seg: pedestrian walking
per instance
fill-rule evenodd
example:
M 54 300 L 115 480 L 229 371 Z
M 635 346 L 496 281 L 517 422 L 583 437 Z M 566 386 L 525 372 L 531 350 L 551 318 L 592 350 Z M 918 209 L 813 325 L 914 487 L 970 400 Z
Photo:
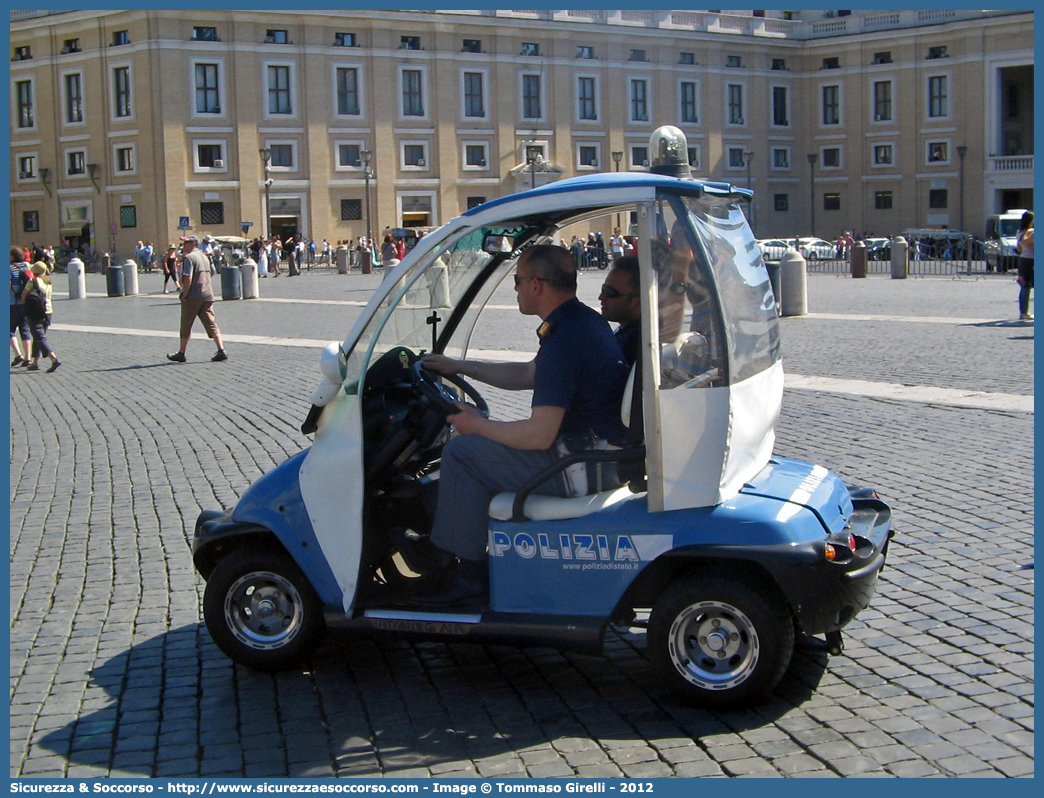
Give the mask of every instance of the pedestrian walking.
M 620 227 L 615 227 L 610 241 L 610 245 L 613 264 L 616 265 L 622 257 L 624 257 L 625 244 Z
M 1034 229 L 1033 224 L 1034 214 L 1028 211 L 1023 214 L 1015 249 L 1019 256 L 1017 281 L 1020 286 L 1018 300 L 1020 316 L 1020 320 L 1031 321 L 1035 318 L 1029 311 L 1029 305 L 1034 279 Z
M 168 288 L 168 282 L 173 282 L 176 291 L 178 287 L 177 264 L 177 249 L 174 244 L 170 244 L 162 260 L 162 267 L 164 276 L 163 287 L 163 294 L 169 293 Z
M 15 355 L 11 366 L 29 366 L 32 346 L 31 330 L 25 316 L 22 296 L 25 288 L 32 276 L 22 248 L 12 245 L 10 251 L 10 291 L 11 295 L 10 320 L 10 335 L 11 347 Z
M 194 235 L 182 239 L 183 256 L 180 283 L 181 295 L 180 347 L 178 352 L 167 355 L 167 359 L 176 362 L 186 363 L 186 351 L 194 321 L 197 317 L 202 323 L 209 337 L 214 340 L 217 350 L 211 361 L 225 361 L 227 357 L 213 311 L 214 295 L 212 289 L 210 265 L 208 258 L 198 249 L 199 239 Z
M 47 356 L 52 362 L 46 373 L 53 373 L 62 363 L 47 342 L 46 335 L 52 315 L 51 299 L 52 287 L 47 275 L 49 271 L 46 263 L 39 261 L 31 265 L 31 278 L 23 290 L 22 301 L 26 319 L 30 328 L 32 339 L 32 359 L 27 370 L 34 371 L 39 370 L 39 360 L 41 355 Z

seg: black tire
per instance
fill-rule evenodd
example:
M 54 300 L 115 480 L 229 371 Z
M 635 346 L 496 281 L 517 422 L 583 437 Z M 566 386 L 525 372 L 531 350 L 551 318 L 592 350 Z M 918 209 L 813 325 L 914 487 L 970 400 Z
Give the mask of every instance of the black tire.
M 705 707 L 730 708 L 747 706 L 761 700 L 778 684 L 790 663 L 794 645 L 794 626 L 788 610 L 781 598 L 740 578 L 690 575 L 673 582 L 655 602 L 648 627 L 648 655 L 653 668 L 670 689 L 685 700 Z
M 255 551 L 238 547 L 219 561 L 208 578 L 203 600 L 203 614 L 210 635 L 221 650 L 233 661 L 257 670 L 274 671 L 289 669 L 311 654 L 321 641 L 325 632 L 322 605 L 314 590 L 299 568 L 288 555 L 281 551 Z
M 807 256 L 807 260 L 815 261 L 819 259 L 818 253 L 814 251 L 810 251 Z

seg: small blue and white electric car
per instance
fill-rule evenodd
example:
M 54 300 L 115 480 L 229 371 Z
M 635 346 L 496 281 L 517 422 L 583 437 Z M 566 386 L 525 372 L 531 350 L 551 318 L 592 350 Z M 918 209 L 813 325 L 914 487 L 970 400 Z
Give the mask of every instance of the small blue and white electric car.
M 195 524 L 194 563 L 207 582 L 203 614 L 214 641 L 236 662 L 265 671 L 291 667 L 317 647 L 328 627 L 360 634 L 600 650 L 607 626 L 646 623 L 648 660 L 669 687 L 691 701 L 714 706 L 749 705 L 773 689 L 788 667 L 797 634 L 824 635 L 831 651 L 840 651 L 840 632 L 870 601 L 892 535 L 890 509 L 871 491 L 856 491 L 822 466 L 773 456 L 774 433 L 784 389 L 775 301 L 757 244 L 740 207 L 751 194 L 725 184 L 643 173 L 572 178 L 488 202 L 423 237 L 375 293 L 344 342 L 327 347 L 305 432 L 315 432 L 313 444 L 252 484 L 231 512 L 204 512 Z M 517 494 L 500 494 L 489 507 L 489 602 L 479 609 L 426 608 L 406 601 L 425 570 L 422 553 L 436 503 L 441 449 L 452 433 L 445 420 L 456 392 L 415 363 L 424 351 L 466 356 L 480 311 L 528 244 L 557 241 L 557 231 L 574 222 L 617 214 L 636 219 L 643 308 L 642 350 L 621 411 L 635 445 L 567 455 L 558 468 L 583 460 L 616 461 L 627 482 L 614 490 L 567 499 L 528 494 L 548 473 Z M 486 409 L 476 389 L 453 377 L 466 397 Z

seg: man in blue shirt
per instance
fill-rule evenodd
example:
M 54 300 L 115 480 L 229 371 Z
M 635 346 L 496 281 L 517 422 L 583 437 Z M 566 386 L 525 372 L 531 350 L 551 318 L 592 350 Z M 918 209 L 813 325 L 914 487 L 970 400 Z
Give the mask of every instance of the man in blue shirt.
M 536 332 L 540 340 L 537 356 L 527 363 L 496 363 L 454 360 L 438 354 L 424 357 L 425 368 L 441 374 L 459 374 L 506 390 L 534 390 L 530 418 L 509 422 L 486 419 L 473 406 L 457 403 L 461 412 L 448 418 L 459 435 L 443 448 L 439 483 L 439 499 L 431 540 L 442 551 L 441 561 L 457 565 L 446 572 L 456 576 L 417 598 L 429 604 L 450 604 L 484 595 L 488 588 L 487 542 L 489 501 L 500 491 L 517 491 L 533 475 L 561 457 L 561 448 L 577 450 L 597 439 L 619 439 L 625 432 L 619 414 L 628 367 L 605 318 L 576 299 L 576 267 L 569 251 L 552 245 L 537 245 L 525 251 L 519 259 L 514 280 L 519 310 L 525 315 L 537 315 L 543 321 Z M 561 473 L 536 491 L 550 495 L 570 495 Z

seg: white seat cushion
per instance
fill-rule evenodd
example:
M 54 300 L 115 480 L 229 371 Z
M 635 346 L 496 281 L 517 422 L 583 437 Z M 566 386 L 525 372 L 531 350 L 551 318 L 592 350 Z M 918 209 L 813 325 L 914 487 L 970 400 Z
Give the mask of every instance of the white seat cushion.
M 561 520 L 582 517 L 627 500 L 644 496 L 645 492 L 634 494 L 626 485 L 621 487 L 590 495 L 566 498 L 532 494 L 526 500 L 524 511 L 527 517 L 532 520 Z M 495 496 L 490 503 L 489 516 L 497 520 L 507 521 L 511 519 L 515 493 L 503 492 Z

